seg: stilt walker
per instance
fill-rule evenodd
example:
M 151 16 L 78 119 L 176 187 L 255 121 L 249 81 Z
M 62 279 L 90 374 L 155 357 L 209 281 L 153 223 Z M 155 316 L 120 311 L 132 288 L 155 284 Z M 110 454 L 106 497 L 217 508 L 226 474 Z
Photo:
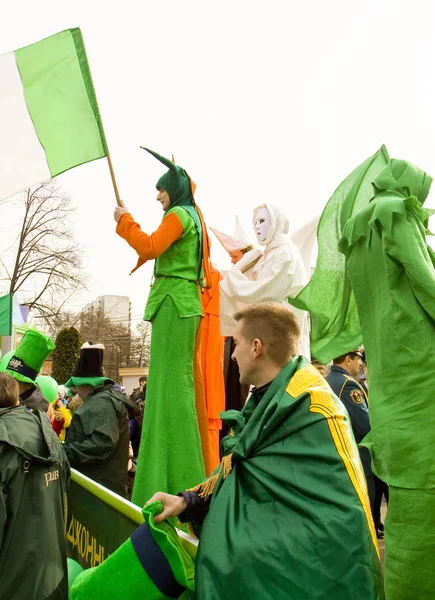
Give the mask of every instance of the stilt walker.
M 157 182 L 158 197 L 164 211 L 164 217 L 158 229 L 150 235 L 145 234 L 124 206 L 115 208 L 115 218 L 118 222 L 116 231 L 137 253 L 139 257 L 135 270 L 149 260 L 155 259 L 154 278 L 143 319 L 152 322 L 151 353 L 144 420 L 132 501 L 141 507 L 157 491 L 174 493 L 187 488 L 204 477 L 209 470 L 208 422 L 200 366 L 200 323 L 202 315 L 200 288 L 209 277 L 207 233 L 199 210 L 194 201 L 194 185 L 185 170 L 151 150 L 146 150 L 169 169 Z

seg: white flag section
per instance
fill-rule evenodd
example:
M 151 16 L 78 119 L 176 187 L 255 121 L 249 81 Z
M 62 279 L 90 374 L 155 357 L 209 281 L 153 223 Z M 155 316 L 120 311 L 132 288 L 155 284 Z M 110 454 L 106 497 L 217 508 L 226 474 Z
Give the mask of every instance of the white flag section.
M 7 197 L 32 184 L 49 179 L 51 175 L 44 151 L 38 138 L 25 101 L 22 84 L 16 63 L 14 52 L 0 56 L 0 168 L 1 172 L 0 183 L 0 199 Z
M 0 56 L 0 199 L 6 198 L 34 184 L 44 181 L 78 165 L 106 156 L 108 152 L 100 115 L 80 29 L 69 29 L 16 51 Z
M 311 278 L 311 272 L 315 263 L 314 258 L 314 251 L 317 241 L 317 229 L 321 214 L 319 214 L 303 225 L 290 233 L 291 238 L 293 242 L 298 248 L 300 252 L 308 278 Z

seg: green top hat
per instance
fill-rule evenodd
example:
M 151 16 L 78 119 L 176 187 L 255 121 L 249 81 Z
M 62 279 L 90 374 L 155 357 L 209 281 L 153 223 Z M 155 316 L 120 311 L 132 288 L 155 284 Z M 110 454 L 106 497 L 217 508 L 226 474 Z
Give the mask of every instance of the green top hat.
M 27 330 L 6 366 L 5 372 L 20 382 L 28 383 L 36 387 L 35 380 L 39 373 L 48 355 L 55 349 L 55 345 L 51 339 L 38 331 L 30 329 Z

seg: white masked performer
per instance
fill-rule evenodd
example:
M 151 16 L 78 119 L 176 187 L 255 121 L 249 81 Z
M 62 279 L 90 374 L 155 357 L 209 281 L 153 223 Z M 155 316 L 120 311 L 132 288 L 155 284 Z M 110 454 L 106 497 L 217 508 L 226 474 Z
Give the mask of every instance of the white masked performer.
M 226 275 L 220 283 L 221 335 L 231 335 L 235 325 L 232 315 L 246 305 L 260 302 L 277 301 L 289 306 L 297 316 L 301 332 L 301 341 L 298 353 L 310 358 L 309 334 L 307 313 L 289 305 L 288 297 L 294 298 L 308 283 L 307 273 L 300 253 L 289 234 L 289 222 L 285 214 L 275 206 L 268 204 L 262 204 L 253 211 L 253 224 L 259 244 L 264 247 L 263 253 L 258 249 L 247 252 L 243 256 Z

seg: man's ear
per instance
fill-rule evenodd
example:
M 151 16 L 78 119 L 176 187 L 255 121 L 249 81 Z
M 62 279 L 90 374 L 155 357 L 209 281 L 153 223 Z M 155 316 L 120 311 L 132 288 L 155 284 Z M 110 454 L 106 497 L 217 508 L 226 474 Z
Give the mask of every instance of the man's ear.
M 254 358 L 256 358 L 260 357 L 263 353 L 264 351 L 264 347 L 260 339 L 256 338 L 255 340 L 254 338 Z

